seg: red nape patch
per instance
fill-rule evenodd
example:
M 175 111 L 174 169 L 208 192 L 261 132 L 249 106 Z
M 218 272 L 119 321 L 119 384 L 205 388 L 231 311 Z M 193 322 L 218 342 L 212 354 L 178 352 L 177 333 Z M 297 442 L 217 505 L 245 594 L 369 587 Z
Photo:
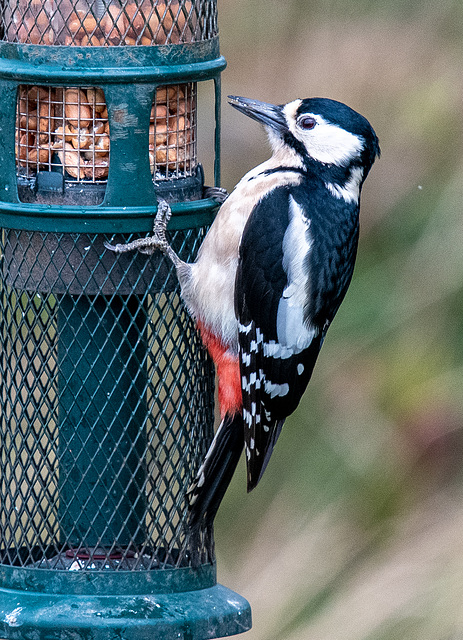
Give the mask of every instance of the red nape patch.
M 201 322 L 197 322 L 197 327 L 200 333 L 203 342 L 215 364 L 218 380 L 218 396 L 221 416 L 222 418 L 227 414 L 233 414 L 241 411 L 242 407 L 242 398 L 239 361 L 238 357 L 231 356 L 228 352 L 228 347 L 223 344 L 219 338 L 206 329 Z

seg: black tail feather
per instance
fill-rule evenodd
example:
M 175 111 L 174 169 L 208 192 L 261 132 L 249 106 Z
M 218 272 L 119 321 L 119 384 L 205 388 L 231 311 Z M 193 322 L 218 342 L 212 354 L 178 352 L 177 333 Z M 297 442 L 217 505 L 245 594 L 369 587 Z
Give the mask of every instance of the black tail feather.
M 190 499 L 188 521 L 190 541 L 189 548 L 193 564 L 200 564 L 201 531 L 205 530 L 205 543 L 207 554 L 207 561 L 212 561 L 214 556 L 212 529 L 214 519 L 239 461 L 244 444 L 244 433 L 243 420 L 241 414 L 230 415 L 226 414 L 218 429 L 204 461 L 188 493 Z

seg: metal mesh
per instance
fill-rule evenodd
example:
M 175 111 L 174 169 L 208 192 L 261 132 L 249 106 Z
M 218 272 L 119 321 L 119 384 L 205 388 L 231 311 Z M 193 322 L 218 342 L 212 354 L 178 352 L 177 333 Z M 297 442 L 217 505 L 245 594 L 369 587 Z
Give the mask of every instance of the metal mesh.
M 128 0 L 29 0 L 11 0 L 0 5 L 0 27 L 5 41 L 30 44 L 85 46 L 157 45 L 197 42 L 210 39 L 217 35 L 217 23 L 216 0 L 147 0 L 135 2 Z
M 96 87 L 53 87 L 22 85 L 18 89 L 16 128 L 16 156 L 17 174 L 23 185 L 28 187 L 25 192 L 20 190 L 20 199 L 28 201 L 35 186 L 35 179 L 38 172 L 59 172 L 63 175 L 65 185 L 79 183 L 105 185 L 109 173 L 110 153 L 110 131 L 104 89 Z M 179 85 L 161 86 L 155 91 L 149 126 L 149 147 L 150 165 L 155 181 L 194 175 L 197 165 L 196 131 L 197 127 L 197 87 L 196 83 L 184 83 Z M 94 204 L 101 202 L 104 197 L 104 188 L 96 193 Z M 81 203 L 86 199 L 80 195 Z
M 18 175 L 30 178 L 40 170 L 51 171 L 61 171 L 68 181 L 106 181 L 109 170 L 109 158 L 110 152 L 108 115 L 103 90 L 96 88 L 56 88 L 21 85 L 19 89 L 16 128 L 16 154 Z
M 197 165 L 197 148 L 196 141 L 197 119 L 196 109 L 197 87 L 196 83 L 190 83 L 175 86 L 159 87 L 156 92 L 151 115 L 149 138 L 150 164 L 155 181 L 174 177 L 189 176 L 193 175 Z
M 0 365 L 2 370 L 0 433 L 0 563 L 58 569 L 140 570 L 187 565 L 186 492 L 211 437 L 213 421 L 213 369 L 182 303 L 173 272 L 161 256 L 124 255 L 117 258 L 103 249 L 104 235 L 60 234 L 3 230 L 1 239 L 2 277 L 0 281 Z M 176 231 L 172 243 L 185 260 L 194 256 L 206 230 L 202 230 Z

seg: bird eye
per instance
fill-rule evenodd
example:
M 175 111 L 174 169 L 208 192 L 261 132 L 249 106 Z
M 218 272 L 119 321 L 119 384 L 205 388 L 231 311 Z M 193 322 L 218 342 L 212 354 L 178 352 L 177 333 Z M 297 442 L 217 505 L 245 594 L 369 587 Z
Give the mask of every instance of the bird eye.
M 313 117 L 307 116 L 303 116 L 299 119 L 298 123 L 299 127 L 305 130 L 310 130 L 314 128 L 317 123 L 315 119 Z

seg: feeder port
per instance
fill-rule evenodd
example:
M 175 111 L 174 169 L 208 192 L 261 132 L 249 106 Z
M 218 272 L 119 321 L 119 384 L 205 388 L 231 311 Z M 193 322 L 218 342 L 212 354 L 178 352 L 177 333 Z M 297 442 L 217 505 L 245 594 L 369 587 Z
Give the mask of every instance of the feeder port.
M 110 162 L 110 126 L 104 90 L 98 87 L 55 87 L 20 85 L 18 95 L 15 140 L 17 173 L 21 201 L 29 201 L 30 193 L 35 191 L 37 173 L 42 172 L 61 172 L 65 184 L 81 182 L 85 185 L 94 184 L 104 185 L 108 178 Z M 197 165 L 196 124 L 196 83 L 186 83 L 179 85 L 161 86 L 156 89 L 150 114 L 148 148 L 152 180 L 159 181 L 195 175 Z M 95 205 L 103 200 L 104 188 L 96 193 Z

